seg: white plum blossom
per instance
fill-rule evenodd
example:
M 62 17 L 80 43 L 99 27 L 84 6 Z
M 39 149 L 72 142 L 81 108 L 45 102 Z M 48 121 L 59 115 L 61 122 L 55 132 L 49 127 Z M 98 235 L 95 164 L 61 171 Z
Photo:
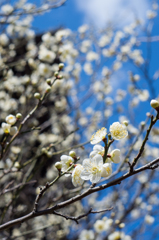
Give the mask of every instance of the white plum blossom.
M 102 146 L 98 144 L 93 147 L 93 150 L 90 154 L 91 159 L 93 157 L 97 154 L 100 154 L 102 157 L 104 155 L 104 151 L 105 151 L 103 146 Z
M 97 220 L 94 225 L 94 228 L 97 233 L 101 233 L 101 232 L 105 231 L 105 221 L 101 220 Z
M 72 173 L 72 182 L 75 187 L 80 186 L 82 185 L 84 181 L 81 179 L 81 173 L 83 170 L 83 166 L 81 164 L 77 164 Z
M 107 129 L 103 127 L 104 128 L 102 128 L 99 130 L 94 134 L 93 135 L 91 138 L 91 139 L 90 143 L 92 144 L 96 144 L 100 142 L 105 139 L 107 133 Z
M 103 163 L 103 159 L 101 155 L 98 154 L 96 155 L 92 158 L 88 159 L 85 159 L 83 162 L 83 166 L 84 170 L 81 173 L 81 178 L 84 180 L 89 180 L 93 183 L 97 183 L 101 178 L 101 175 Z
M 95 238 L 93 230 L 88 230 L 84 229 L 84 231 L 83 229 L 79 237 L 79 240 L 94 240 Z
M 71 165 L 74 161 L 75 160 L 71 157 L 66 155 L 63 155 L 59 158 L 61 159 L 62 167 L 61 169 L 63 173 L 64 172 L 67 171 L 67 170 Z M 69 174 L 65 174 L 65 176 L 69 176 Z
M 13 8 L 10 4 L 6 4 L 2 6 L 1 9 L 1 10 L 3 13 L 8 15 L 9 14 L 14 10 Z
M 107 162 L 108 163 L 103 164 L 102 168 L 101 177 L 105 177 L 103 178 L 108 177 L 112 174 L 112 167 L 111 163 Z
M 115 163 L 119 163 L 121 159 L 121 153 L 119 149 L 115 149 L 110 153 L 111 157 L 111 160 Z
M 122 139 L 123 138 L 127 137 L 128 133 L 126 126 L 123 124 L 118 123 L 120 122 L 114 122 L 110 127 L 110 132 L 113 139 L 118 140 Z
M 150 225 L 154 223 L 155 219 L 155 218 L 150 215 L 146 215 L 145 218 L 145 222 Z
M 52 63 L 56 56 L 56 54 L 52 51 L 51 51 L 44 47 L 41 47 L 40 51 L 39 52 L 39 59 L 46 62 L 51 63 Z
M 19 130 L 18 129 L 16 126 L 12 126 L 14 127 L 11 127 L 10 131 L 10 135 L 14 136 L 13 135 L 15 134 L 17 134 L 15 133 Z
M 7 133 L 11 133 L 10 132 L 11 125 L 7 123 L 3 122 L 1 126 L 4 133 L 9 134 Z
M 3 46 L 7 46 L 9 42 L 9 39 L 5 33 L 4 33 L 0 35 L 0 44 Z
M 6 119 L 5 119 L 8 124 L 13 125 L 14 125 L 16 121 L 16 117 L 15 116 L 10 114 L 10 115 L 7 116 Z

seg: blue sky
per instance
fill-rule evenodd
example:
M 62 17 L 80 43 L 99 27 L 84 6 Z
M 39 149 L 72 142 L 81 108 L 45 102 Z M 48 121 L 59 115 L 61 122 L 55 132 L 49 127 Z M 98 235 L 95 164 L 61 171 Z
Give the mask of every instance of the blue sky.
M 39 29 L 39 30 L 43 30 L 55 28 L 59 26 L 62 26 L 70 28 L 73 30 L 77 30 L 80 25 L 86 23 L 90 23 L 98 27 L 104 27 L 107 22 L 110 21 L 114 23 L 119 27 L 126 25 L 132 22 L 135 16 L 139 16 L 141 19 L 146 20 L 146 12 L 150 6 L 150 0 L 132 0 L 134 1 L 121 0 L 67 0 L 65 4 L 61 7 L 57 9 L 54 9 L 48 13 L 44 16 L 36 17 L 33 26 Z M 35 2 L 40 2 L 36 0 Z

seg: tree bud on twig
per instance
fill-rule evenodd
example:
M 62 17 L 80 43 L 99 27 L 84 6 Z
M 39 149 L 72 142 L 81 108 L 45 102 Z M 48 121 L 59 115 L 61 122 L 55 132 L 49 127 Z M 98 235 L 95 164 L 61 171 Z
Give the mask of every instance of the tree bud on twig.
M 62 166 L 62 163 L 61 162 L 57 162 L 56 161 L 55 166 L 58 170 L 61 170 Z
M 17 113 L 16 116 L 17 119 L 21 119 L 22 115 L 21 113 Z
M 49 87 L 51 86 L 47 87 L 46 91 L 48 94 L 51 90 L 51 87 Z
M 69 156 L 73 157 L 71 158 L 76 158 L 77 157 L 75 152 L 74 151 L 70 151 L 69 154 Z
M 40 93 L 35 93 L 34 96 L 36 99 L 40 99 Z
M 46 78 L 46 83 L 51 86 L 51 79 L 49 77 L 47 80 Z
M 57 77 L 59 73 L 57 70 L 54 74 L 55 77 Z
M 150 103 L 151 107 L 155 109 L 157 111 L 159 111 L 159 101 L 155 100 L 156 99 L 152 99 Z
M 64 65 L 65 64 L 61 63 L 59 65 L 59 70 L 63 69 Z

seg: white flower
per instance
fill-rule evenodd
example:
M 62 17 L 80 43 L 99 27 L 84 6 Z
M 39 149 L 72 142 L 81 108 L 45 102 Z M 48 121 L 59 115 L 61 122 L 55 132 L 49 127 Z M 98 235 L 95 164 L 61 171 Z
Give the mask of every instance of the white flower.
M 96 144 L 105 139 L 105 137 L 107 133 L 107 129 L 103 127 L 104 128 L 102 128 L 99 130 L 94 134 L 93 135 L 91 138 L 90 144 L 91 143 L 92 144 Z
M 152 19 L 156 17 L 157 15 L 157 13 L 155 11 L 149 10 L 147 12 L 147 17 L 148 19 Z
M 152 99 L 150 103 L 151 107 L 155 109 L 158 108 L 159 108 L 159 101 L 158 101 L 154 99 Z
M 51 63 L 52 63 L 56 56 L 56 54 L 52 51 L 51 51 L 44 47 L 42 47 L 39 52 L 39 59 L 46 62 Z
M 10 115 L 7 116 L 6 119 L 5 119 L 8 124 L 13 125 L 14 125 L 16 121 L 16 117 L 15 116 L 10 114 Z
M 102 146 L 98 144 L 93 147 L 93 150 L 90 154 L 91 159 L 93 157 L 97 154 L 100 154 L 102 157 L 104 155 L 104 151 L 105 151 L 103 146 Z
M 94 240 L 95 239 L 94 236 L 95 238 L 93 230 L 84 230 L 86 229 L 82 230 L 82 231 L 79 237 L 79 240 Z
M 4 33 L 0 35 L 0 43 L 3 47 L 4 46 L 8 45 L 9 41 L 9 39 L 5 33 Z
M 94 183 L 98 182 L 101 178 L 101 174 L 103 163 L 103 159 L 101 155 L 98 154 L 93 157 L 94 158 L 89 159 L 85 159 L 83 162 L 83 166 L 84 170 L 81 173 L 81 178 L 84 180 L 89 180 L 93 183 Z
M 111 163 L 107 162 L 108 163 L 103 164 L 102 169 L 101 176 L 105 178 L 106 177 L 110 176 L 112 173 L 112 167 Z
M 110 132 L 113 139 L 118 140 L 119 140 L 126 137 L 128 134 L 128 132 L 125 125 L 121 124 L 118 122 L 114 122 L 110 127 Z
M 105 231 L 105 221 L 101 220 L 97 220 L 94 225 L 95 231 L 99 233 Z
M 146 215 L 145 217 L 145 221 L 146 223 L 151 225 L 151 223 L 152 225 L 155 220 L 154 217 L 150 216 L 151 215 Z
M 86 24 L 83 25 L 78 28 L 78 32 L 82 34 L 86 32 L 89 28 L 90 27 Z
M 12 6 L 10 4 L 6 4 L 1 7 L 2 12 L 8 15 L 9 14 L 14 10 Z
M 11 125 L 3 122 L 1 126 L 4 133 L 9 134 L 7 133 L 11 133 L 10 132 Z
M 110 153 L 111 157 L 111 160 L 115 163 L 119 163 L 121 159 L 121 157 L 120 159 L 121 153 L 119 149 L 115 149 Z
M 83 166 L 81 164 L 77 164 L 77 165 L 74 169 L 72 173 L 72 182 L 75 187 L 80 186 L 82 185 L 84 181 L 81 179 L 81 173 L 83 170 Z
M 61 160 L 62 166 L 61 171 L 62 169 L 62 172 L 68 171 L 66 170 L 70 167 L 70 163 L 71 165 L 74 161 L 75 160 L 71 157 L 66 155 L 62 155 L 60 158 Z M 69 174 L 65 174 L 65 176 L 69 176 Z
M 16 126 L 12 126 L 14 127 L 11 127 L 10 131 L 10 135 L 14 136 L 13 135 L 15 134 L 17 134 L 15 133 L 19 130 L 18 129 Z

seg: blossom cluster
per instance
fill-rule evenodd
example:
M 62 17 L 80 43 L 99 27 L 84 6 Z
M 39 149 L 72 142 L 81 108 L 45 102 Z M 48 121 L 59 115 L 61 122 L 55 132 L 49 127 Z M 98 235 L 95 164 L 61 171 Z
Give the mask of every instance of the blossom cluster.
M 13 114 L 12 116 L 11 114 L 7 116 L 5 120 L 6 120 L 6 122 L 2 122 L 1 127 L 4 133 L 7 134 L 13 135 L 17 132 L 17 128 L 16 126 L 12 126 L 16 123 L 17 119 Z
M 72 150 L 70 153 L 70 156 L 64 155 L 61 156 L 61 163 L 56 163 L 56 165 L 57 169 L 63 172 L 66 172 L 65 176 L 70 176 L 68 175 L 72 173 L 72 182 L 75 187 L 83 184 L 84 180 L 89 180 L 93 183 L 98 183 L 102 176 L 103 177 L 105 178 L 110 176 L 112 173 L 112 163 L 119 163 L 121 159 L 121 153 L 119 149 L 115 149 L 109 153 L 106 153 L 107 155 L 105 159 L 104 158 L 106 149 L 108 148 L 107 143 L 105 142 L 107 131 L 107 129 L 103 127 L 103 128 L 99 130 L 92 136 L 91 140 L 91 144 L 97 144 L 93 147 L 93 151 L 90 154 L 89 158 L 84 159 L 82 165 L 80 164 L 76 164 L 75 162 L 77 159 L 76 154 L 72 154 Z M 128 135 L 128 132 L 126 128 L 126 124 L 121 124 L 118 122 L 114 122 L 110 127 L 110 131 L 111 135 L 114 140 L 118 140 L 124 138 Z M 73 164 L 74 164 L 74 168 L 73 172 L 71 172 L 67 173 L 67 169 Z M 98 143 L 103 140 L 105 144 L 105 147 L 95 143 Z

